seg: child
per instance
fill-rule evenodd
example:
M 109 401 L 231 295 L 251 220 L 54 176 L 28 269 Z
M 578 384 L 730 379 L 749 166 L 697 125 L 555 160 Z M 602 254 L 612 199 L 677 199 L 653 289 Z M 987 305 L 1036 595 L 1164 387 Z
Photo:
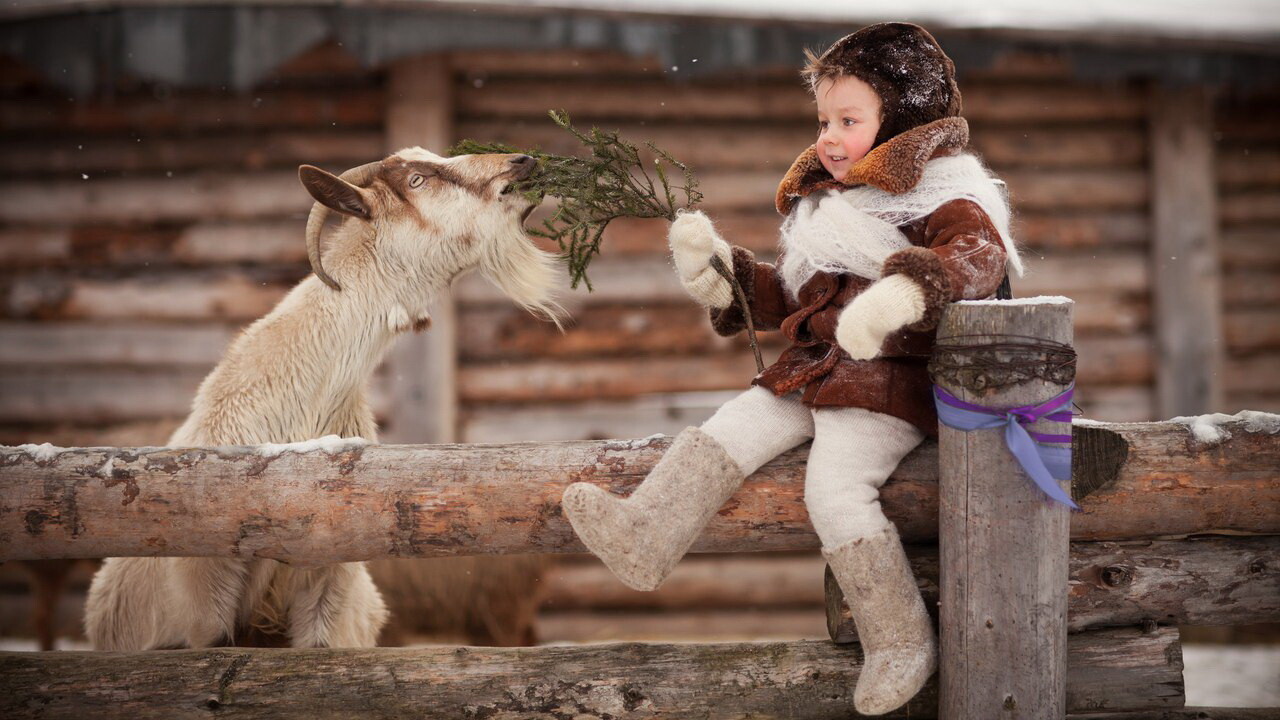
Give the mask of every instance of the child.
M 640 487 L 625 501 L 589 483 L 572 484 L 563 495 L 563 509 L 581 540 L 630 588 L 654 590 L 745 478 L 774 456 L 812 438 L 805 483 L 805 503 L 828 562 L 851 608 L 866 659 L 854 693 L 856 710 L 865 714 L 889 713 L 913 697 L 936 668 L 936 639 L 896 530 L 881 511 L 877 492 L 904 456 L 938 428 L 926 365 L 943 308 L 951 301 L 993 296 L 1009 268 L 1019 275 L 1022 269 L 1008 233 L 1009 211 L 1001 193 L 976 157 L 963 152 L 969 137 L 951 61 L 925 29 L 901 22 L 867 27 L 837 42 L 802 71 L 818 105 L 818 139 L 795 162 L 779 186 L 776 205 L 784 220 L 778 266 L 755 262 L 750 251 L 726 244 L 703 213 L 685 213 L 670 226 L 670 241 L 677 270 L 687 292 L 710 309 L 714 329 L 725 336 L 742 330 L 746 322 L 728 283 L 709 266 L 713 254 L 732 266 L 758 329 L 780 329 L 792 344 L 775 363 L 753 379 L 752 388 L 723 406 L 701 428 L 685 428 Z

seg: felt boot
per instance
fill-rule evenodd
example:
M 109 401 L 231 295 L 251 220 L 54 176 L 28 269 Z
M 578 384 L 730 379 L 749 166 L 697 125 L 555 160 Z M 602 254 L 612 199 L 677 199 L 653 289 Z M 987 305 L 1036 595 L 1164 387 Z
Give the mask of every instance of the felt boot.
M 656 589 L 692 544 L 708 521 L 741 485 L 744 475 L 739 466 L 716 440 L 697 428 L 688 427 L 677 436 L 669 449 L 639 487 L 625 500 L 589 483 L 575 483 L 566 488 L 562 498 L 562 508 L 579 538 L 628 587 L 645 591 Z
M 855 710 L 866 715 L 880 715 L 901 707 L 917 693 L 937 668 L 937 644 L 934 631 L 895 527 L 891 526 L 868 537 L 853 539 L 823 553 L 849 605 L 864 655 L 864 664 L 854 692 Z

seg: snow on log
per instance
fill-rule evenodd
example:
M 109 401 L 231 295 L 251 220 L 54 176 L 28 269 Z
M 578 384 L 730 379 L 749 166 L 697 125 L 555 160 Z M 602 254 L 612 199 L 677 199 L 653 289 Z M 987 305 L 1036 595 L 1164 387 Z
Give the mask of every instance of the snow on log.
M 304 566 L 375 558 L 584 551 L 560 513 L 560 493 L 571 481 L 591 481 L 624 495 L 643 479 L 669 445 L 668 437 L 646 439 L 497 445 L 367 446 L 355 444 L 305 451 L 307 444 L 269 456 L 256 447 L 190 448 L 54 448 L 50 446 L 0 447 L 0 560 L 124 556 L 264 556 Z M 1169 423 L 1076 424 L 1075 492 L 1084 510 L 1071 518 L 1073 540 L 1119 540 L 1205 533 L 1280 534 L 1280 437 L 1254 416 L 1218 424 L 1223 439 L 1211 445 L 1198 441 L 1186 425 Z M 753 475 L 710 523 L 693 550 L 726 552 L 812 549 L 818 546 L 803 505 L 805 446 L 774 460 Z M 937 538 L 937 445 L 930 442 L 910 454 L 881 492 L 885 511 L 911 543 Z
M 535 719 L 569 718 L 597 719 L 721 717 L 830 718 L 852 716 L 852 693 L 860 668 L 856 650 L 822 641 L 766 643 L 682 644 L 627 644 L 522 648 L 440 648 L 344 650 L 219 649 L 132 653 L 0 653 L 0 670 L 7 692 L 0 694 L 0 717 L 166 719 L 221 717 L 258 719 L 409 716 L 438 718 Z M 1183 705 L 1182 665 L 1177 630 L 1163 628 L 1148 634 L 1128 628 L 1072 636 L 1068 644 L 1067 708 L 1075 711 L 1179 707 Z M 885 718 L 937 718 L 936 677 L 914 700 Z

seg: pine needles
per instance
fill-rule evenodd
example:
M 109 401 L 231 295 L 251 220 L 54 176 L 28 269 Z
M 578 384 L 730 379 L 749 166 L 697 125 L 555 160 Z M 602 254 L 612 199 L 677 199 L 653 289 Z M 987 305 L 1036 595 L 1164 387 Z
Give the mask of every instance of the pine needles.
M 591 290 L 586 268 L 599 252 L 605 229 L 612 220 L 622 217 L 675 219 L 678 207 L 692 208 L 703 199 L 695 179 L 686 166 L 651 142 L 644 143 L 655 156 L 651 164 L 643 161 L 639 149 L 619 137 L 617 133 L 594 128 L 585 133 L 573 127 L 566 112 L 549 111 L 549 115 L 556 124 L 576 137 L 589 152 L 586 157 L 562 156 L 516 148 L 502 144 L 463 140 L 449 150 L 449 154 L 523 153 L 539 160 L 538 169 L 529 178 L 516 184 L 514 190 L 538 203 L 546 196 L 558 197 L 559 207 L 540 227 L 529 229 L 530 234 L 556 241 L 569 268 L 572 288 L 583 282 Z M 673 184 L 672 170 L 677 171 L 684 184 Z M 677 195 L 683 195 L 683 203 L 677 203 Z

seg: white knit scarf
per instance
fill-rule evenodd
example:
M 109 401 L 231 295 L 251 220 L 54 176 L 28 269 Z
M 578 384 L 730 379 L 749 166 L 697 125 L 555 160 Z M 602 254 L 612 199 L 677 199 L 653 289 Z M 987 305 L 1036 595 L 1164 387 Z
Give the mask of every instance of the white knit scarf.
M 1022 276 L 1023 266 L 1009 231 L 1010 211 L 1003 193 L 981 162 L 971 153 L 932 159 L 927 163 L 918 184 L 906 193 L 894 194 L 870 185 L 860 185 L 841 190 L 833 189 L 808 195 L 799 202 L 782 226 L 781 235 L 782 263 L 779 269 L 785 286 L 793 297 L 815 272 L 850 273 L 869 279 L 879 278 L 885 261 L 891 254 L 913 246 L 898 228 L 927 216 L 943 204 L 958 199 L 972 200 L 987 214 L 998 231 L 1007 256 L 1007 267 L 1013 276 Z

